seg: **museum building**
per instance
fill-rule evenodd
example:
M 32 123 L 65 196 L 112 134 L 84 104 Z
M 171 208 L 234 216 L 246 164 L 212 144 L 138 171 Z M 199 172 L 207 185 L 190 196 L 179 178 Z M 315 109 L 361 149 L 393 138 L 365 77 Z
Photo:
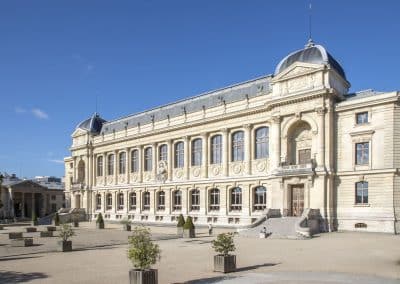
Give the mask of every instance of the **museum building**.
M 310 41 L 303 49 L 293 52 L 281 60 L 273 74 L 250 80 L 146 111 L 109 121 L 104 120 L 96 113 L 78 125 L 72 135 L 71 157 L 65 158 L 65 178 L 66 198 L 70 207 L 84 209 L 89 218 L 95 218 L 100 211 L 107 220 L 129 219 L 136 222 L 153 223 L 175 223 L 178 215 L 192 216 L 196 224 L 212 223 L 217 226 L 243 226 L 255 222 L 270 209 L 278 209 L 282 217 L 299 216 L 307 209 L 318 209 L 323 230 L 357 230 L 398 233 L 400 229 L 400 125 L 399 92 L 378 92 L 370 90 L 353 93 L 348 92 L 350 84 L 342 67 L 323 47 Z

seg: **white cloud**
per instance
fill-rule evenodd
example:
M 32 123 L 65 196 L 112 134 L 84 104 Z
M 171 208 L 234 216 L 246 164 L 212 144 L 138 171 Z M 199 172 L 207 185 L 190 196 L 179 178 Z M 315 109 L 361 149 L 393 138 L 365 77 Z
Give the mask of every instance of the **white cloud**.
M 41 110 L 37 108 L 33 108 L 35 109 L 32 109 L 32 114 L 36 117 L 40 119 L 47 119 L 49 118 L 48 114 Z
M 48 161 L 59 164 L 64 164 L 64 161 L 63 160 L 55 159 L 49 159 Z
M 26 110 L 20 107 L 15 107 L 15 112 L 18 114 L 25 113 L 26 111 Z

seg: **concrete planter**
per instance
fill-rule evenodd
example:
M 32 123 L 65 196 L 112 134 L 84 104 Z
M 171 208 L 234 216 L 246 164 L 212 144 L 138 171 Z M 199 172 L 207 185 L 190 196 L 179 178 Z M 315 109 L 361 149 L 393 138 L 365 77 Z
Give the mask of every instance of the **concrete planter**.
M 25 247 L 32 246 L 33 244 L 33 238 L 20 238 L 18 239 L 12 239 L 11 244 L 11 246 L 16 247 Z
M 183 237 L 186 238 L 195 238 L 195 229 L 184 229 L 183 232 Z
M 4 226 L 0 224 L 0 230 L 3 230 L 4 228 Z
M 236 269 L 236 256 L 234 255 L 215 255 L 214 258 L 214 271 L 219 272 L 227 273 L 230 272 L 234 272 Z
M 96 228 L 99 229 L 104 229 L 104 222 L 100 223 L 96 223 Z
M 25 228 L 27 233 L 37 232 L 37 228 L 35 227 L 29 227 Z
M 139 269 L 130 269 L 129 274 L 130 284 L 157 284 L 158 282 L 158 274 L 156 269 L 141 270 Z
M 177 234 L 179 237 L 183 237 L 183 230 L 184 232 L 183 227 L 177 227 Z
M 73 223 L 74 228 L 75 227 L 79 227 L 79 222 L 75 221 Z
M 56 231 L 56 226 L 47 226 L 47 231 L 50 232 Z
M 10 232 L 9 235 L 9 239 L 19 239 L 23 238 L 23 233 L 21 232 Z
M 53 237 L 53 231 L 41 231 L 40 233 L 40 237 Z
M 124 224 L 123 227 L 124 231 L 131 231 L 131 224 Z
M 64 252 L 68 252 L 72 251 L 72 241 L 60 241 L 58 242 L 59 246 L 59 251 Z

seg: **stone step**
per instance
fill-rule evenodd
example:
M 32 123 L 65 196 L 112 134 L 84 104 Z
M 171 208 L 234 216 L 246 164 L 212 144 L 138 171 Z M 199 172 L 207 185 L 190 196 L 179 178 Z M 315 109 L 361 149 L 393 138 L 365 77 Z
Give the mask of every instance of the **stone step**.
M 266 232 L 270 234 L 269 238 L 291 238 L 298 239 L 299 237 L 295 229 L 295 225 L 300 219 L 300 217 L 283 217 L 279 218 L 270 218 L 265 221 L 259 225 L 253 228 L 248 229 L 239 231 L 240 235 L 248 237 L 259 237 L 260 232 L 266 227 Z

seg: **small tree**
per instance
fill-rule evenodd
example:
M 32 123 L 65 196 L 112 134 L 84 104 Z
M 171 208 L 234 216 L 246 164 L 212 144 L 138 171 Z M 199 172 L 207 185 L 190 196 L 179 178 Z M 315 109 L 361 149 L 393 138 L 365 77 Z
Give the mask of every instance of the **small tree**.
M 103 214 L 99 213 L 97 218 L 96 223 L 103 224 L 104 224 L 104 220 L 102 215 Z
M 233 233 L 220 233 L 222 234 L 218 234 L 217 239 L 212 241 L 212 246 L 216 252 L 224 255 L 225 256 L 229 255 L 229 252 L 233 252 L 236 248 L 233 239 L 234 236 Z
M 178 218 L 177 228 L 178 227 L 183 227 L 185 223 L 185 220 L 182 214 L 180 214 Z
M 60 224 L 60 218 L 58 212 L 56 212 L 54 218 L 54 220 L 55 226 L 59 226 Z
M 185 231 L 186 230 L 194 229 L 195 227 L 192 220 L 192 217 L 188 216 L 185 223 L 183 227 Z
M 151 237 L 150 230 L 142 226 L 134 228 L 132 236 L 129 237 L 129 242 L 128 257 L 131 261 L 135 268 L 143 270 L 148 269 L 153 265 L 160 259 L 160 255 L 161 251 L 158 245 L 152 242 Z
M 63 224 L 61 227 L 59 236 L 62 240 L 64 242 L 68 241 L 71 237 L 75 235 L 75 232 L 73 230 L 71 225 L 67 224 Z

